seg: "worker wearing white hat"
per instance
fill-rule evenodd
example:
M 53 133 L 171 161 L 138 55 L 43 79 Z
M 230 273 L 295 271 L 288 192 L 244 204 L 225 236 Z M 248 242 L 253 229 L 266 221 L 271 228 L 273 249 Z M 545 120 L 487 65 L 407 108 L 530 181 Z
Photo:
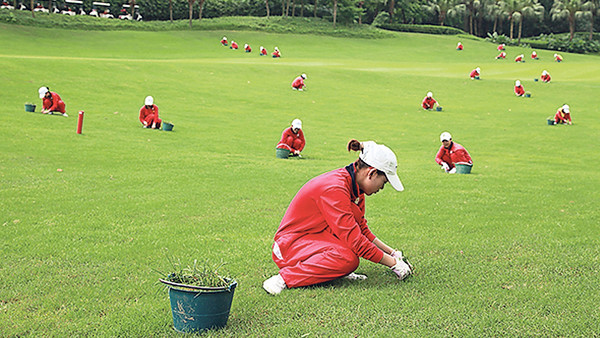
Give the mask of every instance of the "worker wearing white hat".
M 278 48 L 279 47 L 274 47 L 274 52 L 272 53 L 272 57 L 275 58 L 280 58 L 281 56 L 281 54 Z
M 556 54 L 555 52 L 554 57 L 555 61 L 557 62 L 561 62 L 563 61 L 563 57 L 559 54 Z
M 523 97 L 525 95 L 525 91 L 524 88 L 521 83 L 520 80 L 516 80 L 515 82 L 514 91 L 515 95 L 519 97 Z
M 387 182 L 397 191 L 402 191 L 404 188 L 397 174 L 397 160 L 393 151 L 384 145 L 371 141 L 361 142 L 351 139 L 346 149 L 360 152 L 359 158 L 348 166 L 325 173 L 312 179 L 301 188 L 291 202 L 276 232 L 272 249 L 272 257 L 279 269 L 279 273 L 264 281 L 263 288 L 269 293 L 275 295 L 286 289 L 317 284 L 343 277 L 352 280 L 362 280 L 368 277 L 353 272 L 359 267 L 359 257 L 389 267 L 400 281 L 412 274 L 412 267 L 404 257 L 401 251 L 393 249 L 372 233 L 365 218 L 365 197 L 372 195 L 383 189 Z
M 224 36 L 220 42 L 221 42 L 222 46 L 226 46 L 228 45 L 228 41 L 226 37 Z
M 532 59 L 536 60 L 540 59 L 539 58 L 536 51 L 532 51 L 531 56 Z
M 470 78 L 473 80 L 474 79 L 479 79 L 480 75 L 480 68 L 478 67 L 473 70 L 472 70 L 470 74 Z
M 519 54 L 521 55 L 517 55 L 515 58 L 515 62 L 525 62 L 524 58 L 524 54 Z
M 437 101 L 433 98 L 433 94 L 432 92 L 428 92 L 425 98 L 423 99 L 422 104 L 422 108 L 426 110 L 430 110 L 434 108 L 435 107 L 439 107 L 439 105 Z
M 303 131 L 302 130 L 302 121 L 299 119 L 294 119 L 291 124 L 291 126 L 287 128 L 282 132 L 282 136 L 279 142 L 276 147 L 278 149 L 285 149 L 289 150 L 291 156 L 301 156 L 301 152 L 304 148 L 306 143 Z
M 304 81 L 307 77 L 307 75 L 303 73 L 294 79 L 291 85 L 292 89 L 302 91 L 307 88 L 304 82 Z
M 540 78 L 544 83 L 549 83 L 551 81 L 551 77 L 547 70 L 543 70 L 542 74 Z
M 48 114 L 52 115 L 53 114 L 58 113 L 65 117 L 68 117 L 66 110 L 66 105 L 59 95 L 59 94 L 55 92 L 51 92 L 48 87 L 41 87 L 38 91 L 39 97 L 42 101 L 42 108 L 41 112 L 44 114 Z
M 435 160 L 446 173 L 456 173 L 456 164 L 466 164 L 472 166 L 473 164 L 471 157 L 465 148 L 460 144 L 453 142 L 452 135 L 448 132 L 443 132 L 440 136 L 440 141 L 442 144 L 436 155 Z
M 262 46 L 260 46 L 259 51 L 259 55 L 262 56 L 266 56 L 268 53 L 266 49 Z
M 245 52 L 250 53 L 252 50 L 249 44 L 245 44 L 244 48 Z
M 139 119 L 142 124 L 144 128 L 160 129 L 162 121 L 159 117 L 159 111 L 158 107 L 154 103 L 153 96 L 147 96 L 144 101 L 144 106 L 141 107 L 139 115 Z
M 554 124 L 565 124 L 572 125 L 572 121 L 570 113 L 570 109 L 569 105 L 565 104 L 561 107 L 559 107 L 555 115 L 554 120 Z

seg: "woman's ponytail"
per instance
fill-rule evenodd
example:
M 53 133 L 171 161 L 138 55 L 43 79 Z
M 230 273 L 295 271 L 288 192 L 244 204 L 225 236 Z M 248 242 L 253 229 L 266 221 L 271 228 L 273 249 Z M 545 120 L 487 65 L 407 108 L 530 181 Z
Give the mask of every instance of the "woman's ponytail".
M 350 151 L 361 151 L 362 149 L 362 144 L 358 141 L 359 140 L 354 139 L 350 140 L 347 146 L 347 150 Z

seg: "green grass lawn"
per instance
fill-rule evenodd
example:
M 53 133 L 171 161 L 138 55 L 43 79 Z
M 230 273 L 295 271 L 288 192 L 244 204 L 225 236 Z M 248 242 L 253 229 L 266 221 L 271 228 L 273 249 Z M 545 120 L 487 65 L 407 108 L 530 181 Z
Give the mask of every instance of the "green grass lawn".
M 562 336 L 592 336 L 600 334 L 600 207 L 598 92 L 600 88 L 600 58 L 564 53 L 565 63 L 552 63 L 552 51 L 538 51 L 541 60 L 517 64 L 511 61 L 517 53 L 531 54 L 526 48 L 509 47 L 507 60 L 495 60 L 495 44 L 464 39 L 465 51 L 455 52 L 457 37 L 406 34 L 384 39 L 358 39 L 236 31 L 88 32 L 0 25 L 0 212 L 0 336 L 175 336 L 167 293 L 157 282 L 157 272 L 169 270 L 168 255 L 192 264 L 194 259 L 229 263 L 223 268 L 239 281 L 227 328 L 209 333 L 215 336 Z M 325 286 L 286 290 L 275 298 L 263 291 L 261 282 L 278 271 L 270 255 L 272 238 L 289 202 L 304 183 L 315 175 L 347 165 L 357 158 L 344 150 L 349 138 L 380 141 L 395 150 L 405 191 L 398 194 L 389 187 L 367 200 L 367 218 L 375 235 L 405 252 L 416 267 L 416 275 L 401 283 L 384 267 L 363 260 L 357 272 L 370 276 L 363 282 L 336 281 Z M 447 131 L 470 152 L 475 164 L 472 175 L 446 175 L 434 161 L 442 131 Z M 283 130 L 295 118 L 302 118 L 307 144 L 302 160 L 276 160 L 274 148 Z M 66 102 L 69 118 L 23 112 L 24 102 L 41 104 L 36 91 L 43 84 L 58 92 Z M 137 114 L 146 95 L 153 95 L 163 119 L 174 122 L 174 133 L 141 129 Z M 546 121 L 563 103 L 570 103 L 574 126 L 547 126 Z M 444 107 L 444 112 L 424 112 L 419 105 L 428 90 Z M 241 44 L 250 43 L 256 52 L 233 51 L 218 45 L 223 34 Z M 300 73 L 307 73 L 307 92 L 293 92 L 289 83 Z M 532 95 L 529 99 L 515 97 L 512 91 L 517 78 Z M 284 58 L 258 57 L 260 44 L 270 51 L 277 45 Z M 546 68 L 554 79 L 550 85 L 532 81 Z M 82 136 L 75 134 L 78 110 L 86 111 Z M 467 74 L 479 65 L 483 80 L 470 81 Z

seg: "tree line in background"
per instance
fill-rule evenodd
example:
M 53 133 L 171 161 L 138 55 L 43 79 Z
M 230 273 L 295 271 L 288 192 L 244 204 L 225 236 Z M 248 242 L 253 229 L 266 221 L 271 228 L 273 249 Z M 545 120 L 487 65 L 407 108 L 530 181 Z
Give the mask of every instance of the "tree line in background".
M 272 16 L 291 17 L 316 17 L 331 21 L 334 27 L 337 23 L 347 24 L 354 23 L 381 26 L 399 24 L 427 24 L 459 28 L 475 36 L 484 37 L 494 32 L 505 35 L 520 42 L 521 37 L 552 33 L 560 33 L 569 32 L 571 41 L 576 31 L 589 31 L 589 40 L 593 39 L 594 27 L 600 25 L 600 0 L 118 0 L 111 3 L 113 12 L 120 11 L 122 4 L 139 5 L 144 20 L 168 20 L 189 19 L 191 24 L 192 20 L 197 19 L 230 16 L 245 16 L 268 17 Z M 83 0 L 87 11 L 92 8 L 92 0 Z M 64 0 L 53 0 L 59 3 Z M 13 0 L 16 5 L 19 0 Z

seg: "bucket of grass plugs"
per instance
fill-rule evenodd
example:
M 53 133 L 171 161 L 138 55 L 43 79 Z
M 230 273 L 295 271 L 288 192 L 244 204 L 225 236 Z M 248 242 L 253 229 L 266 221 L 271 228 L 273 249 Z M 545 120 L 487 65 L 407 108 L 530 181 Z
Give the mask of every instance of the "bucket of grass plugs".
M 172 123 L 167 122 L 163 122 L 162 125 L 163 132 L 164 131 L 172 131 L 174 126 Z
M 168 275 L 163 279 L 158 279 L 168 287 L 174 327 L 175 331 L 186 333 L 200 332 L 210 329 L 217 329 L 225 327 L 228 320 L 237 282 L 231 278 L 223 277 L 218 274 L 216 270 L 199 268 L 194 263 L 194 268 L 187 268 Z
M 35 104 L 27 103 L 23 106 L 25 107 L 25 111 L 28 112 L 35 112 L 36 106 Z
M 276 148 L 276 158 L 285 159 L 289 158 L 290 150 L 282 148 Z
M 472 164 L 465 163 L 457 164 L 459 163 L 455 164 L 457 174 L 471 174 Z
M 436 111 L 442 111 L 443 107 L 442 109 L 442 106 L 437 106 L 436 109 Z

